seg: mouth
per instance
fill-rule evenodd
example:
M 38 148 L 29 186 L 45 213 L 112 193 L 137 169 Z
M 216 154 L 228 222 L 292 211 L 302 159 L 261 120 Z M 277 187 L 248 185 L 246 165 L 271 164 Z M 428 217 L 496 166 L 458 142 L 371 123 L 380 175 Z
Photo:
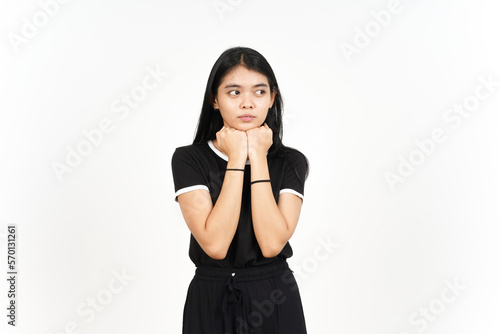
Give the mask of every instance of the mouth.
M 246 122 L 248 122 L 254 119 L 256 117 L 250 114 L 246 114 L 244 115 L 238 117 L 238 118 Z

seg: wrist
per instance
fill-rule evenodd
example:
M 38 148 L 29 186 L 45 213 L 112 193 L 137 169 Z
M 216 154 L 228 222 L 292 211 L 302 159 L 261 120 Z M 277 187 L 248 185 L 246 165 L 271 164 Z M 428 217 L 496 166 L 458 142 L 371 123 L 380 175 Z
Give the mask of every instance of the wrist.
M 258 152 L 256 153 L 250 153 L 249 155 L 249 159 L 251 162 L 253 161 L 257 162 L 258 161 L 264 160 L 265 161 L 267 160 L 267 156 L 266 152 Z
M 246 161 L 247 160 L 239 158 L 241 159 L 228 159 L 228 162 L 226 168 L 239 169 L 244 169 L 245 167 Z

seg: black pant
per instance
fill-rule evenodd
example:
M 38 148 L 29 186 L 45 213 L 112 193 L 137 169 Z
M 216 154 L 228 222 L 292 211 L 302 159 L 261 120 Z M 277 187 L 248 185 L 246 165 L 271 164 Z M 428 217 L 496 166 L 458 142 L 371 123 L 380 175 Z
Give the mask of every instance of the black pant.
M 242 269 L 230 269 L 198 267 L 188 289 L 183 318 L 183 334 L 306 334 L 305 320 L 300 295 L 295 278 L 286 261 L 281 261 L 262 266 Z

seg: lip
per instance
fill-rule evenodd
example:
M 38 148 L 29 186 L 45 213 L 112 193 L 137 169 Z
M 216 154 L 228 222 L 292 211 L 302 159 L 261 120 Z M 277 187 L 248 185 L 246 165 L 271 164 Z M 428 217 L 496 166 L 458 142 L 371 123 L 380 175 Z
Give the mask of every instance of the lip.
M 238 118 L 246 122 L 252 121 L 255 117 L 254 115 L 249 114 L 245 114 L 238 117 Z

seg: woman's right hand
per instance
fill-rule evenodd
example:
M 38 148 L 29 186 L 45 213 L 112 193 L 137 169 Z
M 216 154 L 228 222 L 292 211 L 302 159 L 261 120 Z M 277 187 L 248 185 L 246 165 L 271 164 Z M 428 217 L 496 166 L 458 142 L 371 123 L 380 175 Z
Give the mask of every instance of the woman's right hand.
M 238 130 L 225 125 L 216 133 L 217 143 L 221 150 L 228 156 L 228 160 L 245 163 L 247 159 L 247 136 L 245 131 Z

